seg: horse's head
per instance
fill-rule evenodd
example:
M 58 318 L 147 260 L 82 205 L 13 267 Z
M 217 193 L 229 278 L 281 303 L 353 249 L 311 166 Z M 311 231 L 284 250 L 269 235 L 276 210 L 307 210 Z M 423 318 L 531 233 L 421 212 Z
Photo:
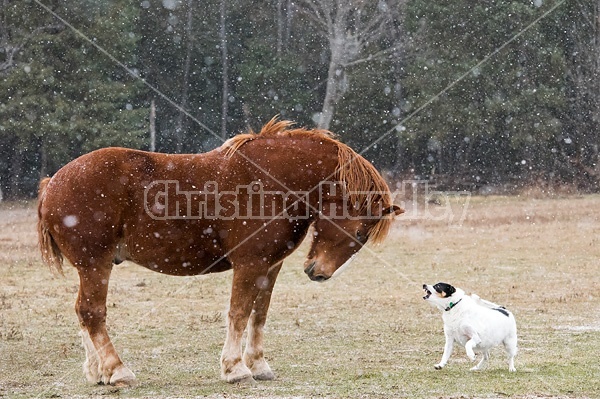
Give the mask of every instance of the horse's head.
M 385 180 L 372 164 L 347 145 L 334 138 L 332 133 L 322 130 L 287 129 L 292 122 L 272 120 L 261 131 L 259 135 L 251 133 L 234 137 L 224 144 L 227 156 L 232 156 L 244 143 L 261 138 L 267 138 L 273 142 L 277 139 L 295 139 L 285 145 L 292 146 L 298 150 L 290 159 L 284 151 L 277 158 L 282 165 L 272 164 L 266 168 L 273 171 L 281 169 L 287 171 L 288 175 L 280 176 L 276 183 L 283 181 L 291 187 L 299 187 L 299 193 L 291 197 L 301 199 L 294 204 L 300 204 L 306 200 L 308 214 L 302 214 L 313 226 L 313 241 L 305 266 L 305 272 L 313 281 L 324 281 L 329 279 L 343 266 L 369 241 L 377 243 L 385 238 L 394 217 L 404 212 L 400 207 L 393 205 L 391 192 Z M 258 156 L 264 155 L 264 148 L 259 148 Z
M 328 214 L 327 210 L 322 211 L 314 223 L 313 240 L 305 265 L 305 272 L 311 280 L 322 282 L 327 280 L 342 271 L 352 260 L 357 253 L 369 240 L 379 242 L 385 237 L 394 216 L 404 212 L 401 208 L 395 205 L 391 205 L 383 208 L 379 206 L 378 213 L 363 214 L 359 212 L 343 217 Z

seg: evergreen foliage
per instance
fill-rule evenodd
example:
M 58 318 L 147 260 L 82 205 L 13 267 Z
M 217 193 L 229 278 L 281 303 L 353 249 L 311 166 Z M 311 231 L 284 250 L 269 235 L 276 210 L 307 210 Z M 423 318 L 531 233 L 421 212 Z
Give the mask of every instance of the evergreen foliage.
M 205 152 L 221 144 L 223 76 L 228 80 L 226 127 L 229 135 L 259 127 L 276 114 L 305 126 L 316 126 L 327 90 L 331 40 L 315 25 L 325 20 L 311 13 L 328 8 L 326 0 L 238 2 L 183 0 L 74 0 L 41 2 L 128 68 L 129 72 L 36 2 L 30 0 L 5 0 L 0 8 L 0 188 L 7 199 L 34 196 L 39 178 L 53 173 L 70 160 L 93 149 L 114 145 L 148 149 L 150 102 L 157 103 L 157 151 Z M 331 130 L 380 168 L 400 177 L 432 179 L 451 189 L 474 189 L 489 185 L 574 182 L 586 190 L 596 190 L 600 176 L 599 155 L 600 133 L 600 2 L 565 2 L 538 21 L 557 1 L 484 0 L 476 2 L 405 0 L 384 0 L 367 8 L 372 21 L 386 21 L 386 28 L 358 47 L 341 70 Z M 358 11 L 348 13 L 346 42 L 365 30 L 378 28 L 365 23 Z M 220 6 L 226 6 L 225 41 L 220 38 Z M 228 73 L 223 75 L 221 46 L 227 45 Z M 184 66 L 187 58 L 191 63 L 187 75 Z M 377 13 L 387 13 L 386 18 L 376 19 Z

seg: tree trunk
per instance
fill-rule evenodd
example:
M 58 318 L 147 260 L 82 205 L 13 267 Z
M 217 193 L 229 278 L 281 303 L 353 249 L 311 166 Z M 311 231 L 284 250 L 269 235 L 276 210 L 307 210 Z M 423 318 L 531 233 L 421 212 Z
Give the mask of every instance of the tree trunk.
M 9 182 L 9 189 L 8 196 L 13 199 L 21 197 L 23 193 L 22 192 L 23 184 L 22 186 L 23 176 L 23 151 L 16 147 L 11 160 L 11 164 Z M 19 145 L 23 145 L 20 142 Z
M 184 111 L 187 107 L 189 88 L 189 76 L 191 60 L 191 56 L 193 45 L 192 20 L 193 22 L 193 0 L 188 0 L 188 7 L 186 33 L 187 40 L 186 51 L 186 56 L 184 64 L 184 71 L 182 85 L 182 93 L 180 105 L 180 108 L 175 130 L 177 143 L 176 144 L 176 152 L 181 153 L 183 149 L 183 136 L 185 112 Z
M 150 111 L 150 143 L 149 150 L 153 153 L 156 149 L 156 129 L 155 125 L 156 115 L 156 109 L 155 102 L 154 98 L 151 102 Z
M 277 0 L 277 37 L 276 52 L 278 57 L 280 57 L 283 49 L 283 40 L 285 21 L 284 22 L 283 2 L 286 0 Z
M 48 176 L 48 165 L 47 148 L 46 141 L 43 137 L 41 140 L 40 151 L 40 180 L 43 178 Z
M 226 0 L 221 0 L 220 7 L 220 43 L 221 49 L 222 71 L 222 87 L 221 132 L 221 137 L 224 141 L 227 136 L 228 101 L 229 94 L 228 83 L 228 54 L 226 28 L 226 14 L 227 10 L 226 5 Z
M 575 176 L 583 187 L 590 188 L 597 187 L 599 177 L 598 166 L 600 162 L 598 144 L 600 140 L 600 81 L 598 77 L 600 73 L 600 0 L 592 2 L 576 2 L 568 4 L 567 23 L 571 24 L 566 31 L 566 44 L 565 52 L 567 59 L 567 87 L 569 91 L 567 95 L 569 103 L 567 112 L 568 120 L 565 130 L 570 137 L 575 139 L 576 147 L 571 151 L 567 150 L 564 154 L 567 166 L 574 167 Z
M 343 64 L 345 56 L 345 41 L 342 35 L 344 35 L 343 28 L 336 26 L 334 35 L 329 39 L 330 49 L 330 57 L 326 87 L 326 92 L 320 117 L 318 124 L 318 128 L 328 130 L 329 128 L 335 111 L 335 107 L 341 96 L 341 83 L 344 77 L 345 70 Z
M 595 103 L 593 118 L 596 123 L 596 127 L 600 127 L 600 79 L 597 78 L 600 76 L 600 0 L 595 2 L 594 13 L 592 20 L 594 25 L 593 28 L 594 32 L 593 45 L 594 63 L 592 76 L 594 76 L 593 81 L 595 85 L 594 89 Z
M 339 79 L 338 75 L 341 75 L 342 71 L 341 67 L 334 62 L 332 58 L 330 62 L 326 87 L 326 92 L 320 117 L 318 124 L 318 128 L 328 130 L 332 120 L 338 98 L 338 93 Z
M 296 6 L 293 2 L 293 0 L 277 0 L 276 13 L 277 11 L 277 32 L 276 53 L 279 59 L 281 58 L 287 47 L 291 34 L 291 28 L 294 11 Z

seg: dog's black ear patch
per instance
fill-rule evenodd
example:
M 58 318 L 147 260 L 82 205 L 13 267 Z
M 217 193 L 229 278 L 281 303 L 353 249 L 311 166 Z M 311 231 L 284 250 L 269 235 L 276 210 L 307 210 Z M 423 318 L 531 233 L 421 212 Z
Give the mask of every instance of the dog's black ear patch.
M 456 292 L 456 288 L 451 285 L 446 283 L 441 282 L 434 285 L 434 289 L 444 297 L 448 297 L 452 295 L 452 294 Z

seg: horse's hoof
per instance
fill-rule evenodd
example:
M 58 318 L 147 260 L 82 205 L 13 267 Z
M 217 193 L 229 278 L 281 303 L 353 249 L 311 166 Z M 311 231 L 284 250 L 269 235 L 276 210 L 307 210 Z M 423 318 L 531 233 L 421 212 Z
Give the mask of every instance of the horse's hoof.
M 122 366 L 118 367 L 112 375 L 110 379 L 110 385 L 118 387 L 127 387 L 134 386 L 136 382 L 136 378 L 133 372 L 126 367 L 122 365 Z
M 257 384 L 256 380 L 251 376 L 244 376 L 246 377 L 241 377 L 237 379 L 233 379 L 228 381 L 230 383 L 240 385 L 252 386 Z
M 101 384 L 102 382 L 102 376 L 100 372 L 98 370 L 98 366 L 99 365 L 95 364 L 90 365 L 90 361 L 86 360 L 83 365 L 83 372 L 85 376 L 87 381 L 92 384 Z
M 222 370 L 221 376 L 226 382 L 234 384 L 254 384 L 255 381 L 249 368 L 241 361 L 236 361 L 232 366 L 228 367 L 222 366 Z M 234 362 L 226 362 L 222 361 L 222 365 L 226 363 L 230 364 Z
M 271 371 L 270 370 L 256 375 L 252 375 L 255 380 L 266 381 L 274 380 L 275 378 L 275 374 Z
M 262 357 L 253 357 L 245 353 L 244 362 L 250 370 L 254 379 L 263 381 L 275 379 L 275 376 L 265 359 Z

